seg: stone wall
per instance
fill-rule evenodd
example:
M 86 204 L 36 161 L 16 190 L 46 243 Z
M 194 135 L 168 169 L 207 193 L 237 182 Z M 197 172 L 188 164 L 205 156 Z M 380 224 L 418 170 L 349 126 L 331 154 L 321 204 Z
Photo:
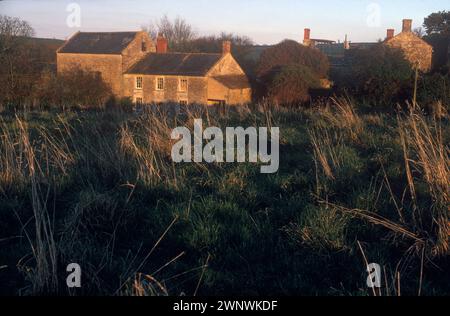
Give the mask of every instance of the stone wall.
M 110 85 L 115 96 L 120 97 L 124 96 L 123 85 L 123 73 L 147 54 L 156 51 L 155 45 L 146 32 L 138 32 L 135 38 L 121 54 L 81 54 L 57 53 L 57 63 L 58 73 L 74 69 L 81 69 L 85 71 L 96 72 L 101 73 L 103 80 Z M 146 52 L 142 51 L 142 43 L 146 42 Z
M 151 39 L 146 32 L 138 32 L 135 38 L 129 45 L 122 53 L 123 59 L 123 69 L 125 72 L 133 65 L 149 53 L 153 53 L 156 52 L 156 47 L 154 43 Z M 145 42 L 146 46 L 146 52 L 142 51 L 142 43 Z
M 251 102 L 251 88 L 239 89 L 231 89 L 225 86 L 213 78 L 209 78 L 208 83 L 208 100 L 225 100 L 226 104 L 233 105 L 238 105 L 247 103 Z
M 212 78 L 202 77 L 159 76 L 149 75 L 124 74 L 124 96 L 131 98 L 135 103 L 137 98 L 141 98 L 145 104 L 155 103 L 187 101 L 189 103 L 208 104 L 208 100 L 224 100 L 226 104 L 233 105 L 243 104 L 251 102 L 251 88 L 239 89 L 230 89 Z M 182 78 L 188 80 L 188 88 L 187 92 L 183 92 L 179 91 L 179 80 Z M 158 91 L 156 85 L 156 81 L 158 77 L 164 77 L 164 91 Z M 143 77 L 143 85 L 142 89 L 136 89 L 136 77 Z
M 122 94 L 122 76 L 123 72 L 122 63 L 122 56 L 120 55 L 83 54 L 79 54 L 57 53 L 57 69 L 58 73 L 75 69 L 79 69 L 90 72 L 99 72 L 106 83 L 110 85 L 114 95 L 120 97 Z
M 203 77 L 191 77 L 169 76 L 164 76 L 125 74 L 124 77 L 124 95 L 131 98 L 135 102 L 137 98 L 142 98 L 144 103 L 152 103 L 171 102 L 188 101 L 188 103 L 193 103 L 206 104 L 207 100 L 207 79 Z M 179 91 L 179 82 L 180 78 L 188 79 L 188 87 L 187 92 L 183 92 Z M 164 91 L 158 91 L 156 88 L 156 80 L 159 76 L 164 78 Z M 143 78 L 143 89 L 136 89 L 136 78 L 140 76 Z

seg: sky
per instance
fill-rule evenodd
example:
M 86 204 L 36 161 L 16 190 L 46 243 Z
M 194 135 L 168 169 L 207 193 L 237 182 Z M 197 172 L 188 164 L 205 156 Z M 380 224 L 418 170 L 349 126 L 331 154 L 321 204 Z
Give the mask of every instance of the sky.
M 394 28 L 396 32 L 400 32 L 403 17 L 413 19 L 413 27 L 420 27 L 425 17 L 434 12 L 450 9 L 450 0 L 275 0 L 64 0 L 0 0 L 0 14 L 17 17 L 29 22 L 35 30 L 37 37 L 66 39 L 78 31 L 131 31 L 140 30 L 143 26 L 153 23 L 166 13 L 171 19 L 180 16 L 190 23 L 199 35 L 217 34 L 223 31 L 249 36 L 257 44 L 273 44 L 287 38 L 299 41 L 303 39 L 303 28 L 311 28 L 311 38 L 327 39 L 344 41 L 346 33 L 352 42 L 373 41 L 386 37 L 386 28 Z

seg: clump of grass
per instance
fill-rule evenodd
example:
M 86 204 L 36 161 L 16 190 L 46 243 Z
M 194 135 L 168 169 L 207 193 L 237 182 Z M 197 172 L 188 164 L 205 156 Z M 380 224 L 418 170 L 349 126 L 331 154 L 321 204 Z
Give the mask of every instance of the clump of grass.
M 302 219 L 300 224 L 291 224 L 286 230 L 289 235 L 294 239 L 299 239 L 300 242 L 308 247 L 310 247 L 319 252 L 349 250 L 346 241 L 346 233 L 348 222 L 348 218 L 336 209 L 327 207 L 328 206 L 325 205 L 317 207 L 309 206 L 302 215 Z
M 26 181 L 26 176 L 24 172 L 25 168 L 25 158 L 23 148 L 20 141 L 20 136 L 17 132 L 17 129 L 13 130 L 7 126 L 3 120 L 0 127 L 1 134 L 0 135 L 0 190 L 4 193 L 9 188 L 13 186 L 17 187 L 23 185 Z
M 449 156 L 450 150 L 443 138 L 440 121 L 435 119 L 430 120 L 425 118 L 421 113 L 412 108 L 410 114 L 405 118 L 399 118 L 399 132 L 404 154 L 404 160 L 408 183 L 408 187 L 413 201 L 414 212 L 413 217 L 414 223 L 418 230 L 424 230 L 431 240 L 432 246 L 432 253 L 435 255 L 444 255 L 449 254 L 450 246 L 449 242 L 450 232 L 450 227 L 448 206 L 450 205 L 450 172 L 449 165 L 450 161 Z M 421 207 L 418 203 L 418 197 L 416 191 L 416 186 L 421 183 L 425 183 L 432 200 L 432 204 L 427 208 Z
M 328 106 L 320 110 L 320 115 L 323 117 L 333 126 L 349 131 L 352 140 L 357 140 L 359 136 L 363 129 L 363 122 L 360 117 L 357 113 L 355 109 L 354 102 L 350 97 L 346 96 L 344 97 L 340 97 L 332 98 L 332 106 Z
M 342 137 L 335 132 L 330 131 L 326 129 L 313 128 L 309 130 L 310 137 L 314 152 L 314 160 L 317 168 L 320 166 L 324 173 L 327 178 L 334 180 L 335 178 L 335 172 L 343 165 L 342 158 L 339 148 L 342 146 Z
M 128 296 L 148 297 L 149 296 L 168 296 L 168 292 L 165 286 L 157 280 L 151 276 L 140 273 L 137 273 L 131 285 L 128 285 L 126 290 L 124 294 Z

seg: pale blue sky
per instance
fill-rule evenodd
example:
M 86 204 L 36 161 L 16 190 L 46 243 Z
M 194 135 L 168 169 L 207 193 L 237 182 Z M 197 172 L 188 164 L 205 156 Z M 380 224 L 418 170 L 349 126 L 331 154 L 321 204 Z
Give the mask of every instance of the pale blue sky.
M 387 28 L 395 28 L 397 32 L 401 29 L 401 19 L 410 18 L 414 20 L 414 28 L 422 25 L 424 17 L 431 13 L 442 10 L 450 10 L 450 0 L 279 0 L 95 0 L 0 0 L 0 13 L 24 19 L 31 23 L 39 37 L 58 38 L 64 39 L 79 30 L 86 31 L 120 31 L 137 30 L 166 13 L 171 17 L 182 16 L 201 34 L 218 33 L 222 31 L 232 32 L 251 37 L 255 42 L 271 44 L 287 38 L 299 40 L 303 39 L 303 30 L 306 26 L 312 29 L 312 37 L 336 40 L 343 40 L 346 33 L 351 41 L 374 41 L 385 36 Z M 69 14 L 66 10 L 67 5 L 74 2 L 79 3 L 81 10 L 81 28 L 71 28 L 67 26 L 66 19 Z

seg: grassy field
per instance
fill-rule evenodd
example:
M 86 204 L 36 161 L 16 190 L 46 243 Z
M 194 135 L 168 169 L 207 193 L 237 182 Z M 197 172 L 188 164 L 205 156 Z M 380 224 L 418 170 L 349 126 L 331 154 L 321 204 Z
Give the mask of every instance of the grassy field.
M 176 118 L 167 111 L 153 111 L 140 115 L 111 112 L 1 114 L 0 130 L 0 294 L 30 295 L 46 293 L 88 295 L 346 295 L 450 295 L 449 224 L 449 121 L 446 115 L 425 116 L 413 109 L 399 114 L 355 110 L 352 100 L 340 99 L 328 107 L 292 110 L 261 105 L 223 110 L 194 107 Z M 261 174 L 259 165 L 247 163 L 224 164 L 173 164 L 170 158 L 171 145 L 170 132 L 174 127 L 183 125 L 193 129 L 193 118 L 201 118 L 211 126 L 280 126 L 280 171 L 270 175 Z M 374 292 L 366 286 L 366 261 L 378 263 L 383 267 L 383 288 Z M 65 285 L 67 265 L 73 262 L 80 264 L 82 271 L 82 288 L 69 291 Z

